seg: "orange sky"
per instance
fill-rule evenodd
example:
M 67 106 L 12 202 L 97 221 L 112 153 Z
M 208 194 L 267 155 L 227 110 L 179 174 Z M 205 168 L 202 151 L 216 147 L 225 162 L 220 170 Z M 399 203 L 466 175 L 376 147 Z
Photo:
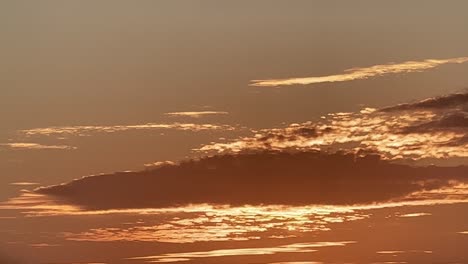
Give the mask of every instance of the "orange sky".
M 97 1 L 13 0 L 0 2 L 0 236 L 0 263 L 134 263 L 149 262 L 214 263 L 429 263 L 468 263 L 468 256 L 457 248 L 466 247 L 467 217 L 464 213 L 467 199 L 468 133 L 468 22 L 466 1 L 405 0 L 387 1 L 357 0 L 345 1 L 273 0 L 248 1 Z M 375 233 L 367 241 L 367 227 L 375 228 Z M 406 241 L 404 236 L 408 231 L 412 236 Z M 383 239 L 392 233 L 394 240 Z

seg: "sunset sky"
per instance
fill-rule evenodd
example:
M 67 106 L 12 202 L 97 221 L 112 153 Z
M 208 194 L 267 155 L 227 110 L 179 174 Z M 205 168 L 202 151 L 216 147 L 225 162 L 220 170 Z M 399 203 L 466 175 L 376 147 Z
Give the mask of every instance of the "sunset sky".
M 383 1 L 367 0 L 337 0 L 179 1 L 117 1 L 0 0 L 0 264 L 224 263 L 228 264 L 435 263 L 468 263 L 468 63 L 468 1 L 406 0 Z

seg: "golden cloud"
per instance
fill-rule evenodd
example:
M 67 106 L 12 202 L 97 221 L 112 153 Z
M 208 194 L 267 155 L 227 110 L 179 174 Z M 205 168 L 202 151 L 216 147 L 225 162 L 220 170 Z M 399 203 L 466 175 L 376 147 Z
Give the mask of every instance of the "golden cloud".
M 171 253 L 153 256 L 136 257 L 128 258 L 130 260 L 143 260 L 155 263 L 162 263 L 184 261 L 188 261 L 201 258 L 206 258 L 230 256 L 241 256 L 264 255 L 270 255 L 278 253 L 300 253 L 313 252 L 317 251 L 317 248 L 325 247 L 344 246 L 357 242 L 353 241 L 341 241 L 339 242 L 320 242 L 302 243 L 290 244 L 276 247 L 260 248 L 244 248 L 224 249 L 207 251 L 176 253 Z
M 186 131 L 222 130 L 234 130 L 235 128 L 229 125 L 204 124 L 186 123 L 158 124 L 159 123 L 146 123 L 148 124 L 134 125 L 125 125 L 103 126 L 60 126 L 41 128 L 23 130 L 19 131 L 29 136 L 38 135 L 43 135 L 47 136 L 54 135 L 67 135 L 84 136 L 93 133 L 112 133 L 131 130 L 147 130 L 168 129 L 172 129 Z
M 228 113 L 229 112 L 219 111 L 195 111 L 191 112 L 174 112 L 166 113 L 165 115 L 171 116 L 174 117 L 188 117 L 199 118 L 203 116 L 212 115 L 227 115 Z
M 0 146 L 5 146 L 14 149 L 20 149 L 39 150 L 67 150 L 76 149 L 75 147 L 64 145 L 46 145 L 35 143 L 3 143 L 5 144 L 0 144 Z
M 203 146 L 196 150 L 204 152 L 229 153 L 238 153 L 246 151 L 272 150 L 277 151 L 295 150 L 306 151 L 312 150 L 329 151 L 345 150 L 357 153 L 362 152 L 368 152 L 377 153 L 386 159 L 412 159 L 416 160 L 426 158 L 467 158 L 468 154 L 468 94 L 467 93 L 452 95 L 424 100 L 411 104 L 404 104 L 382 109 L 365 108 L 356 113 L 333 113 L 323 117 L 320 121 L 297 124 L 291 124 L 284 128 L 266 129 L 254 131 L 255 135 L 221 143 L 213 143 Z
M 468 62 L 468 57 L 458 57 L 460 58 L 440 59 L 429 59 L 421 61 L 408 61 L 400 63 L 385 64 L 368 67 L 347 69 L 344 73 L 340 74 L 324 76 L 314 77 L 293 78 L 279 79 L 252 80 L 250 86 L 267 87 L 298 85 L 303 85 L 334 82 L 341 82 L 366 79 L 390 74 L 405 73 L 419 72 L 437 67 L 446 64 L 459 64 Z

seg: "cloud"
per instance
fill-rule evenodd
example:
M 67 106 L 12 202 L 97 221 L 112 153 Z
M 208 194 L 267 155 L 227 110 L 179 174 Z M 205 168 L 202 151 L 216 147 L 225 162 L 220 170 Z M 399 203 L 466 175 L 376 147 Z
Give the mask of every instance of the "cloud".
M 197 111 L 199 112 L 194 111 L 196 112 L 174 112 L 166 113 L 165 115 L 171 116 L 174 117 L 186 117 L 199 118 L 203 116 L 212 115 L 227 115 L 228 113 L 229 112 L 219 111 Z
M 186 123 L 158 124 L 156 123 L 146 123 L 148 124 L 132 125 L 125 125 L 103 126 L 61 126 L 21 130 L 20 132 L 30 136 L 37 135 L 49 136 L 52 135 L 64 135 L 85 136 L 94 133 L 112 133 L 133 130 L 145 130 L 168 129 L 172 129 L 186 131 L 222 130 L 234 130 L 235 128 L 229 125 L 204 124 Z
M 76 149 L 75 147 L 64 145 L 46 145 L 35 143 L 2 143 L 4 144 L 0 144 L 0 146 L 3 146 L 8 147 L 12 149 L 19 149 L 38 150 L 69 150 Z
M 399 215 L 399 217 L 404 218 L 420 217 L 421 216 L 428 216 L 432 215 L 431 213 L 427 213 L 421 212 L 423 213 L 411 213 L 407 214 Z
M 56 244 L 40 243 L 36 243 L 34 244 L 29 244 L 29 246 L 36 248 L 42 248 L 53 247 L 57 247 L 61 245 Z
M 417 160 L 425 158 L 464 158 L 468 157 L 468 103 L 468 93 L 461 93 L 447 96 L 432 98 L 409 104 L 405 104 L 379 109 L 365 108 L 356 113 L 333 113 L 323 117 L 320 121 L 297 124 L 291 124 L 285 128 L 265 129 L 255 131 L 255 135 L 221 143 L 213 143 L 203 146 L 197 150 L 204 152 L 229 153 L 237 153 L 247 151 L 272 150 L 278 151 L 291 150 L 314 150 L 329 151 L 344 150 L 356 152 L 369 152 L 378 153 L 385 159 L 410 159 Z
M 240 206 L 245 205 L 307 205 L 316 204 L 339 205 L 364 204 L 379 202 L 403 200 L 410 194 L 454 186 L 459 183 L 466 183 L 468 179 L 468 167 L 443 168 L 439 167 L 412 167 L 405 165 L 392 164 L 374 155 L 357 156 L 353 154 L 308 152 L 287 153 L 257 152 L 259 153 L 232 155 L 221 155 L 183 162 L 177 166 L 169 165 L 139 172 L 118 173 L 86 177 L 64 184 L 36 189 L 36 193 L 49 196 L 66 204 L 77 206 L 89 210 L 125 209 L 132 208 L 165 208 L 196 204 L 206 204 Z M 410 199 L 417 200 L 417 195 Z
M 418 102 L 410 103 L 399 104 L 395 106 L 387 107 L 380 110 L 380 111 L 385 112 L 397 111 L 410 110 L 423 110 L 452 109 L 456 109 L 463 110 L 467 111 L 468 103 L 468 93 L 457 93 L 449 95 L 425 99 Z
M 76 233 L 63 233 L 64 238 L 71 241 L 92 241 L 96 242 L 129 241 L 162 242 L 167 243 L 188 243 L 214 241 L 242 241 L 301 236 L 304 233 L 330 230 L 330 225 L 339 222 L 345 222 L 361 220 L 370 217 L 364 212 L 348 208 L 319 206 L 315 207 L 260 206 L 226 207 L 199 206 L 198 208 L 188 208 L 184 207 L 170 213 L 171 217 L 157 218 L 157 221 L 140 221 L 124 226 L 118 226 L 94 228 L 84 232 Z
M 207 251 L 175 253 L 171 253 L 153 256 L 136 257 L 128 258 L 130 260 L 143 260 L 155 263 L 162 263 L 184 261 L 188 261 L 201 258 L 223 257 L 228 256 L 242 256 L 265 255 L 270 255 L 280 253 L 303 253 L 316 252 L 318 248 L 324 247 L 345 246 L 349 244 L 356 243 L 355 241 L 343 241 L 341 242 L 320 242 L 302 243 L 290 244 L 276 247 L 260 248 L 243 248 L 223 249 Z
M 172 161 L 156 161 L 156 162 L 144 164 L 145 167 L 149 167 L 154 168 L 167 166 L 176 165 L 176 163 Z
M 367 79 L 373 77 L 377 77 L 389 74 L 406 73 L 419 72 L 437 67 L 446 64 L 459 64 L 468 62 L 468 57 L 458 57 L 460 58 L 440 59 L 429 59 L 421 61 L 408 61 L 401 63 L 395 63 L 379 65 L 375 65 L 370 67 L 346 69 L 344 73 L 340 74 L 324 76 L 296 78 L 276 79 L 256 80 L 252 80 L 250 86 L 269 87 L 295 85 L 304 85 L 320 83 L 339 82 Z

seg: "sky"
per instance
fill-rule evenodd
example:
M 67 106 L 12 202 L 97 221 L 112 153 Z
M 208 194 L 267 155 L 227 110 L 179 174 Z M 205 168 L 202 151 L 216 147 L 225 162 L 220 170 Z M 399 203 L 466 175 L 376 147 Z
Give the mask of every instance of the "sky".
M 468 26 L 467 1 L 416 0 L 412 1 L 333 0 L 183 1 L 56 1 L 4 0 L 0 2 L 0 248 L 0 263 L 212 263 L 259 263 L 263 264 L 338 263 L 466 263 L 467 238 L 468 164 Z

